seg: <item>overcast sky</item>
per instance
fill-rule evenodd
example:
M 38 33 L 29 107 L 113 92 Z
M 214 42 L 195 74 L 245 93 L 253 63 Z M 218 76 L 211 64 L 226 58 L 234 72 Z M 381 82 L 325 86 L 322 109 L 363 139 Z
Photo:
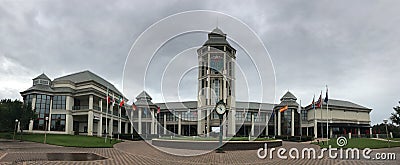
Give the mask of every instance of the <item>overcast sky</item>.
M 400 45 L 400 2 L 396 1 L 334 1 L 290 1 L 240 1 L 236 2 L 228 1 L 168 1 L 117 1 L 113 3 L 94 1 L 36 1 L 32 2 L 22 1 L 8 1 L 2 0 L 0 6 L 0 94 L 0 98 L 14 98 L 21 99 L 19 93 L 32 85 L 31 79 L 44 72 L 52 79 L 70 73 L 86 70 L 90 70 L 113 83 L 122 91 L 122 70 L 129 50 L 136 38 L 153 23 L 169 15 L 188 10 L 214 10 L 236 17 L 250 26 L 261 38 L 268 49 L 275 67 L 276 75 L 276 92 L 278 99 L 288 90 L 295 94 L 304 104 L 310 104 L 313 94 L 318 95 L 328 83 L 330 98 L 348 100 L 373 109 L 371 114 L 372 124 L 380 123 L 383 118 L 388 118 L 400 99 Z

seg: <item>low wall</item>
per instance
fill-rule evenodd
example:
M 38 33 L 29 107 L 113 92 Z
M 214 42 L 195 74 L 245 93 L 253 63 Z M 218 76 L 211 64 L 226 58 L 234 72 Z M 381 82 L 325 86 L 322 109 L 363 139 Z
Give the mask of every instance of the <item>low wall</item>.
M 219 142 L 217 141 L 201 141 L 179 140 L 173 140 L 157 139 L 153 139 L 152 141 L 152 145 L 160 147 L 173 148 L 182 149 L 203 150 L 214 150 L 219 147 Z M 264 144 L 266 143 L 268 144 L 268 148 L 272 148 L 282 146 L 282 141 L 280 140 L 271 140 L 269 141 L 224 141 L 223 148 L 223 149 L 228 151 L 231 150 L 257 150 L 257 149 L 265 147 Z

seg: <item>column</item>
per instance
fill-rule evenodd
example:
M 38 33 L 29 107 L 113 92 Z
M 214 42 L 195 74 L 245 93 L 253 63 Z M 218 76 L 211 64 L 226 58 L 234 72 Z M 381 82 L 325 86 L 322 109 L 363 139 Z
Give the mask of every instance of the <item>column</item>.
M 102 128 L 103 123 L 102 120 L 103 122 L 102 117 L 103 119 L 102 114 L 100 114 L 100 118 L 98 123 L 98 127 L 96 128 L 98 128 L 97 132 L 97 136 L 100 137 L 102 136 L 103 129 Z
M 88 113 L 88 125 L 87 123 L 88 130 L 88 134 L 86 135 L 91 136 L 93 135 L 93 111 L 90 110 Z
M 113 118 L 111 115 L 109 122 L 108 121 L 108 125 L 109 129 L 108 127 L 108 133 L 111 138 L 113 134 Z
M 294 111 L 296 110 L 292 109 L 291 110 L 291 136 L 294 136 L 295 134 L 294 121 L 295 123 Z
M 230 110 L 228 114 L 228 136 L 234 136 L 236 132 L 236 123 L 235 118 L 236 110 L 232 107 L 230 107 Z
M 142 117 L 141 119 L 142 115 L 142 108 L 138 108 L 138 131 L 137 129 L 138 133 L 137 131 L 138 134 L 142 134 Z
M 122 125 L 121 118 L 121 109 L 119 106 L 118 111 L 118 134 L 121 134 L 122 131 L 121 128 L 122 130 L 121 125 L 122 127 L 121 123 Z
M 254 136 L 254 113 L 251 113 L 251 134 L 250 132 L 251 136 Z M 250 113 L 250 112 L 249 111 L 249 113 Z
M 33 122 L 32 118 L 29 122 L 29 126 L 28 131 L 31 132 L 32 132 L 33 128 Z
M 317 138 L 317 129 L 318 125 L 317 127 L 317 121 L 315 117 L 314 119 L 314 138 Z
M 164 122 L 163 120 L 164 134 L 168 133 L 167 132 L 167 124 L 166 113 L 164 113 L 164 119 L 163 117 Z
M 211 113 L 209 109 L 207 109 L 206 112 L 206 121 L 207 127 L 205 131 L 205 133 L 207 134 L 207 138 L 209 135 L 209 130 L 211 129 L 210 126 L 210 119 Z
M 149 109 L 151 113 L 151 129 L 150 133 L 153 134 L 155 134 L 155 129 L 154 124 L 155 122 L 154 111 L 155 110 Z
M 66 127 L 65 129 L 67 134 L 74 134 L 73 129 L 73 123 L 72 108 L 74 103 L 74 99 L 70 96 L 66 96 L 66 120 L 65 124 L 66 123 L 65 127 Z
M 181 135 L 181 112 L 177 112 L 179 113 L 178 118 L 178 135 Z
M 277 118 L 278 122 L 277 120 L 278 133 L 277 133 L 279 137 L 281 134 L 281 113 L 278 109 L 277 114 L 278 112 L 278 120 Z
M 308 125 L 306 128 L 306 135 L 309 136 L 309 134 Z
M 100 118 L 98 123 L 98 127 L 97 136 L 100 137 L 102 136 L 103 129 L 102 128 L 103 122 L 102 117 L 103 119 L 102 114 L 103 110 L 102 112 L 103 108 L 102 107 L 102 99 L 99 100 L 100 114 Z
M 204 119 L 202 117 L 202 112 L 200 108 L 197 110 L 197 119 L 198 117 L 197 124 L 197 133 L 199 136 L 204 134 L 203 129 L 204 131 L 204 124 L 203 126 L 204 121 L 203 121 Z M 165 120 L 165 115 L 164 118 Z
M 360 135 L 360 128 L 357 128 L 357 131 L 359 137 Z
M 51 122 L 52 108 L 53 100 L 51 96 L 50 102 L 49 113 L 48 119 L 47 123 L 48 121 L 47 128 L 48 126 L 47 130 L 50 131 L 51 126 Z
M 129 128 L 128 122 L 125 122 L 124 134 L 128 134 L 128 126 Z
M 266 117 L 265 116 L 266 121 L 265 125 L 266 123 L 265 127 L 266 126 L 265 128 L 266 132 L 265 130 L 265 135 L 268 136 L 269 125 L 268 127 L 269 118 L 268 113 L 265 113 Z
M 329 129 L 330 136 L 327 136 L 331 138 L 333 135 L 333 131 L 331 126 Z
M 93 109 L 93 95 L 89 95 L 89 109 Z
M 371 126 L 369 130 L 370 136 L 371 139 L 373 135 L 372 128 Z
M 134 125 L 133 127 L 134 120 L 133 116 L 134 118 L 134 111 L 133 108 L 130 114 L 130 122 L 129 120 L 131 128 L 130 129 L 130 133 L 133 134 L 134 130 Z

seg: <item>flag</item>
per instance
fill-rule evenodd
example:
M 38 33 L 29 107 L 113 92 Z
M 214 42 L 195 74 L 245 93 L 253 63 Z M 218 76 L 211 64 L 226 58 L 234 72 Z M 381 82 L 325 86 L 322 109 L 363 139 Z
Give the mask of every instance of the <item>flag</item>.
M 157 107 L 157 114 L 161 113 L 160 112 L 160 107 Z
M 123 106 L 125 102 L 123 98 L 120 98 L 120 101 L 119 106 L 122 107 Z
M 316 103 L 316 108 L 321 108 L 322 106 L 322 90 L 319 98 Z
M 301 99 L 298 107 L 298 110 L 297 110 L 299 114 L 300 112 L 301 114 Z
M 283 112 L 287 110 L 288 109 L 288 105 L 285 106 L 279 109 L 280 112 Z
M 311 105 L 314 110 L 315 107 L 315 95 L 314 95 Z
M 133 101 L 132 106 L 132 108 L 135 112 L 137 109 L 137 107 Z
M 326 85 L 326 95 L 324 101 L 326 103 L 328 103 L 328 87 Z
M 111 103 L 112 101 L 112 107 L 114 107 L 115 102 L 114 93 L 113 95 Z
M 106 98 L 108 104 L 112 102 L 111 97 L 107 95 Z

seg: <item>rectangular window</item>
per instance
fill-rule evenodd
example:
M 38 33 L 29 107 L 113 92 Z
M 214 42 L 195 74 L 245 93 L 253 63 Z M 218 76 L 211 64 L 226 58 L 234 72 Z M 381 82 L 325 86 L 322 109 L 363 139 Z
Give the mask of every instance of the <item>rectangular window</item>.
M 53 131 L 65 131 L 65 116 L 67 115 L 63 114 L 54 114 L 56 115 L 51 115 L 51 123 L 50 130 Z
M 66 108 L 66 96 L 54 96 L 53 98 L 53 102 L 52 109 L 61 109 L 65 110 Z
M 36 113 L 38 117 L 34 122 L 33 130 L 45 130 L 45 118 L 50 116 L 49 115 L 50 107 L 49 108 L 50 102 L 50 96 L 44 95 L 36 95 L 35 112 Z

